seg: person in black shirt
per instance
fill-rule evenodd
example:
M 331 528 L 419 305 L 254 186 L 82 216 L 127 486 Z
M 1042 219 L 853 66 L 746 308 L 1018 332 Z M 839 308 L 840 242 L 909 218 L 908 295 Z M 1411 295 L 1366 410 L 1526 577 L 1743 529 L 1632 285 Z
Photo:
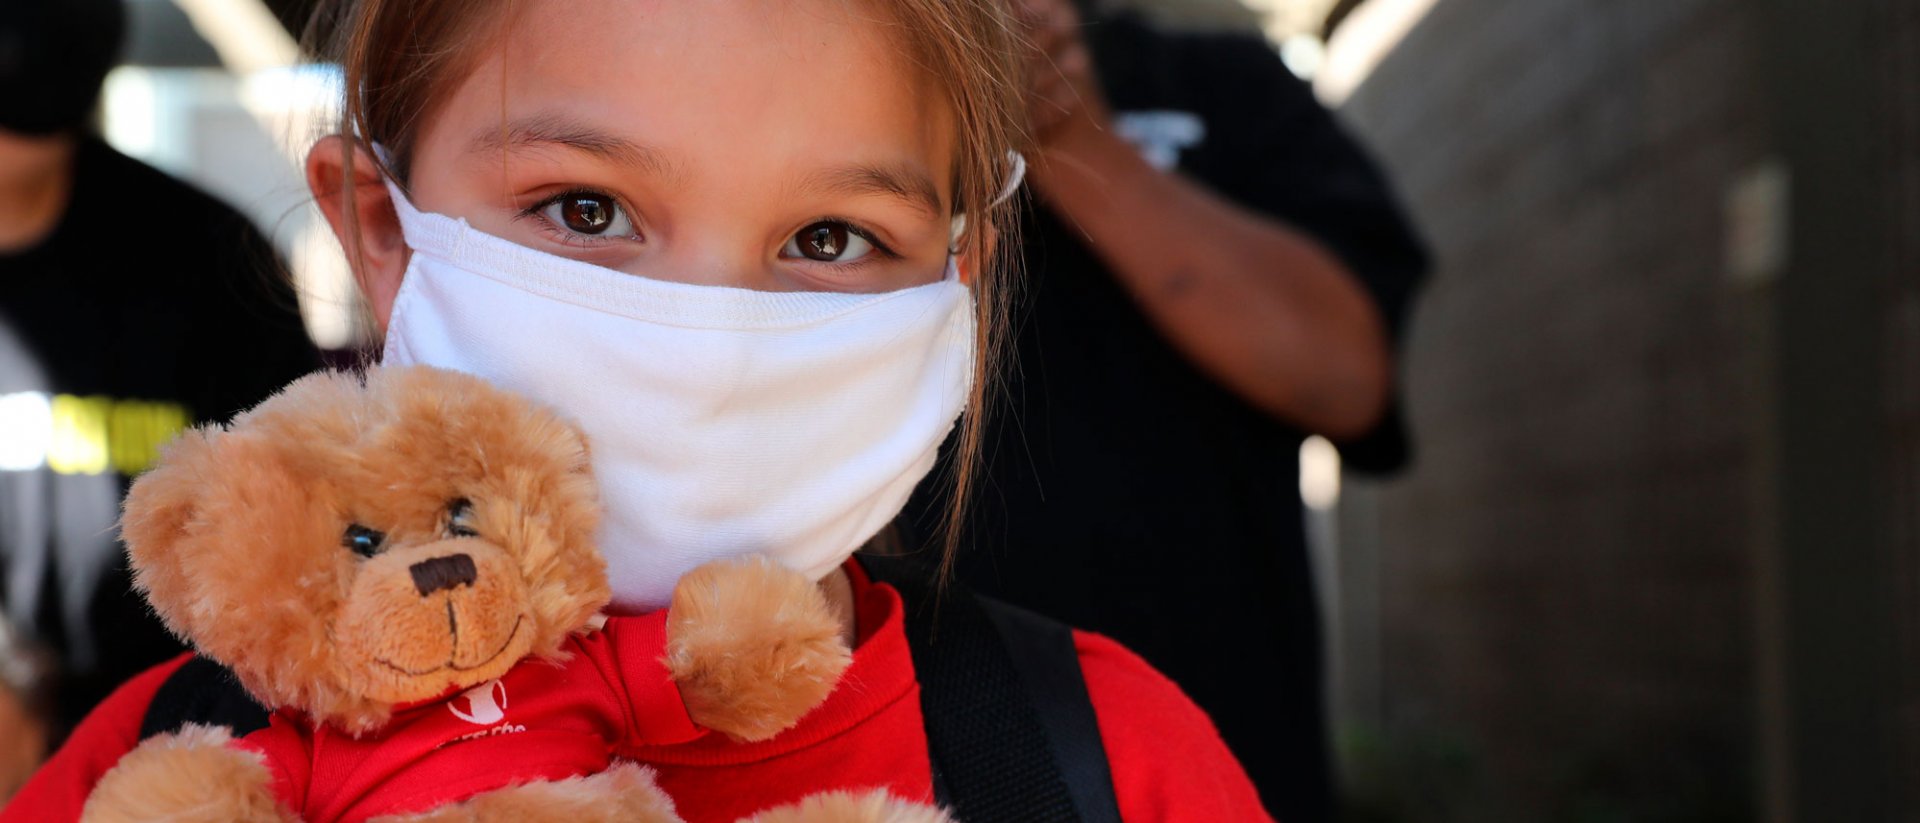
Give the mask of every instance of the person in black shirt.
M 1133 16 L 1110 16 L 1055 0 L 1029 0 L 1037 60 L 1029 99 L 1037 145 L 1029 183 L 1038 203 L 1020 236 L 1027 287 L 1016 311 L 1005 407 L 992 418 L 987 469 L 973 502 L 958 576 L 979 590 L 1114 637 L 1169 675 L 1209 712 L 1280 821 L 1311 823 L 1332 815 L 1322 702 L 1320 632 L 1304 540 L 1296 454 L 1304 432 L 1320 433 L 1341 444 L 1348 466 L 1386 470 L 1405 458 L 1405 443 L 1393 404 L 1393 344 L 1428 259 L 1371 161 L 1257 35 L 1161 33 Z M 924 485 L 903 523 L 911 541 L 937 520 L 947 503 Z
M 133 591 L 114 530 L 121 493 L 168 439 L 189 424 L 226 419 L 319 364 L 270 244 L 245 218 L 207 195 L 113 150 L 83 129 L 117 49 L 122 13 L 118 0 L 9 0 L 0 6 L 0 617 L 7 626 L 0 634 L 0 697 L 17 701 L 35 691 L 49 698 L 51 744 L 122 680 L 181 651 Z M 22 675 L 20 648 L 29 643 L 52 653 L 54 683 Z

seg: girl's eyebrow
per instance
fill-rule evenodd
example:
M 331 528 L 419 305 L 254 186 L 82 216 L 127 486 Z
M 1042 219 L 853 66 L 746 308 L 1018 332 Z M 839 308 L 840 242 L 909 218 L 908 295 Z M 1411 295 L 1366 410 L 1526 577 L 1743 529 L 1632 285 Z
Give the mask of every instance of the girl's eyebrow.
M 591 155 L 616 164 L 635 166 L 658 177 L 676 179 L 680 176 L 680 168 L 656 149 L 556 113 L 539 113 L 519 118 L 500 125 L 476 131 L 466 147 L 468 153 L 532 150 L 547 147 L 559 147 Z
M 809 175 L 799 186 L 800 191 L 850 195 L 878 194 L 898 198 L 933 217 L 943 217 L 940 196 L 931 178 L 922 171 L 905 165 L 851 164 L 822 170 Z
M 582 153 L 619 165 L 633 166 L 671 182 L 682 178 L 681 168 L 657 149 L 552 111 L 519 117 L 501 125 L 477 130 L 467 144 L 467 153 L 478 154 L 558 147 Z M 855 163 L 822 170 L 808 175 L 797 188 L 804 192 L 852 195 L 883 195 L 897 198 L 935 218 L 944 216 L 940 195 L 930 176 L 916 168 L 899 164 Z

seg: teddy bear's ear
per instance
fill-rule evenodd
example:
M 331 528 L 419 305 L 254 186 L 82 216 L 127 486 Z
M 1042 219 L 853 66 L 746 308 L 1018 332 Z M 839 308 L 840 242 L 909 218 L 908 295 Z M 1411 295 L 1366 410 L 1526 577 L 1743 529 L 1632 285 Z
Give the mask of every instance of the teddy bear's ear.
M 517 421 L 514 435 L 548 460 L 557 459 L 564 471 L 572 475 L 591 476 L 592 451 L 590 439 L 581 426 L 566 414 L 528 399 L 511 395 L 502 395 L 506 401 L 504 410 L 496 413 L 497 418 Z
M 215 462 L 219 440 L 229 435 L 215 425 L 187 430 L 166 447 L 155 467 L 136 478 L 123 503 L 120 529 L 134 573 L 135 585 L 153 602 L 156 585 L 162 592 L 177 591 L 183 583 L 177 564 L 167 562 L 177 544 L 189 538 L 191 521 L 195 518 L 204 488 L 204 479 Z M 177 624 L 157 602 L 155 606 L 177 634 L 187 628 Z
M 563 418 L 561 422 L 578 448 L 578 458 L 572 467 L 575 472 L 582 474 L 587 474 L 591 472 L 591 443 L 584 431 L 572 421 Z

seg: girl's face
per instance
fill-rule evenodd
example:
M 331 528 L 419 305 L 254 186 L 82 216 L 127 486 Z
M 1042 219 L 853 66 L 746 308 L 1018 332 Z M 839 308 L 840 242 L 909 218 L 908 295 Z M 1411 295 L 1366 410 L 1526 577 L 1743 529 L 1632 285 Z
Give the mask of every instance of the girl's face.
M 463 218 L 482 231 L 540 250 L 655 279 L 763 290 L 879 292 L 935 281 L 943 275 L 951 237 L 951 120 L 941 95 L 886 34 L 891 24 L 863 4 L 841 0 L 704 0 L 700 2 L 523 0 L 468 76 L 428 115 L 411 159 L 410 194 L 419 209 Z M 382 322 L 399 276 L 361 272 Z

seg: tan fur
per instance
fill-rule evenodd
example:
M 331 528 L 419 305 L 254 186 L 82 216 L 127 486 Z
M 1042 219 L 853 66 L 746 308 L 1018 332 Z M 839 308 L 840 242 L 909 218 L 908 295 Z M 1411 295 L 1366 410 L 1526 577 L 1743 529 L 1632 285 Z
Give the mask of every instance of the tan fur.
M 305 377 L 224 429 L 209 427 L 184 434 L 129 491 L 122 527 L 138 587 L 174 632 L 229 668 L 265 706 L 299 708 L 317 720 L 356 735 L 382 727 L 396 704 L 427 699 L 497 677 L 528 656 L 557 657 L 566 635 L 586 629 L 611 596 L 596 545 L 598 507 L 583 436 L 555 414 L 470 376 L 419 366 L 375 369 L 362 382 L 346 374 Z M 769 561 L 709 563 L 680 582 L 669 617 L 668 657 L 695 722 L 738 737 L 761 740 L 791 726 L 825 698 L 851 658 L 818 587 Z M 191 729 L 144 743 L 111 771 L 87 806 L 96 820 L 282 820 L 258 756 L 230 748 L 223 730 Z M 599 775 L 518 786 L 484 794 L 416 819 L 583 823 L 601 820 L 674 821 L 673 807 L 645 769 L 627 764 Z M 472 580 L 422 592 L 411 575 L 414 564 L 455 555 L 471 560 Z M 342 543 L 350 523 L 385 533 L 380 551 L 364 558 Z M 448 512 L 456 499 L 470 502 L 472 536 L 451 532 Z
M 865 793 L 833 792 L 818 794 L 795 803 L 762 812 L 745 819 L 741 823 L 953 823 L 953 819 L 943 811 L 935 807 L 899 800 L 881 789 Z
M 565 823 L 677 823 L 681 820 L 668 796 L 658 788 L 651 770 L 632 763 L 617 763 L 603 773 L 557 781 L 529 783 L 491 792 L 423 814 L 375 818 L 374 823 L 477 823 L 481 821 L 524 823 L 528 821 L 561 821 Z
M 174 823 L 289 823 L 297 818 L 278 806 L 271 789 L 272 776 L 258 754 L 230 747 L 228 730 L 190 724 L 175 734 L 156 736 L 141 743 L 103 776 L 83 807 L 81 823 L 149 823 L 162 820 Z
M 375 699 L 394 702 L 415 700 L 500 676 L 529 653 L 533 632 L 523 580 L 513 557 L 488 541 L 468 537 L 396 549 L 366 560 L 336 624 L 335 635 L 342 653 L 358 676 L 355 690 Z M 412 564 L 453 553 L 466 554 L 479 570 L 475 582 L 438 596 L 419 597 L 408 569 Z
M 430 698 L 461 682 L 483 682 L 528 654 L 549 656 L 609 599 L 603 563 L 593 542 L 599 512 L 583 437 L 553 413 L 467 375 L 413 366 L 373 370 L 363 386 L 349 374 L 318 374 L 302 379 L 223 430 L 212 427 L 189 433 L 168 449 L 159 466 L 136 481 L 126 503 L 123 528 L 138 586 L 173 631 L 228 668 L 265 704 L 300 706 L 322 720 L 355 734 L 381 726 L 394 703 Z M 407 568 L 415 561 L 459 552 L 470 555 L 482 572 L 474 584 L 423 598 L 415 590 Z M 341 546 L 346 524 L 359 523 L 386 533 L 388 549 L 369 560 Z M 446 509 L 457 497 L 471 500 L 479 538 L 449 538 Z M 472 665 L 500 650 L 485 672 L 455 674 L 444 664 Z M 459 649 L 446 616 L 449 603 L 460 618 Z
M 839 623 L 818 587 L 806 578 L 762 557 L 711 562 L 684 576 L 676 588 L 669 610 L 667 663 L 694 720 L 701 725 L 749 741 L 769 738 L 793 725 L 828 696 L 851 660 L 850 652 L 840 638 Z

